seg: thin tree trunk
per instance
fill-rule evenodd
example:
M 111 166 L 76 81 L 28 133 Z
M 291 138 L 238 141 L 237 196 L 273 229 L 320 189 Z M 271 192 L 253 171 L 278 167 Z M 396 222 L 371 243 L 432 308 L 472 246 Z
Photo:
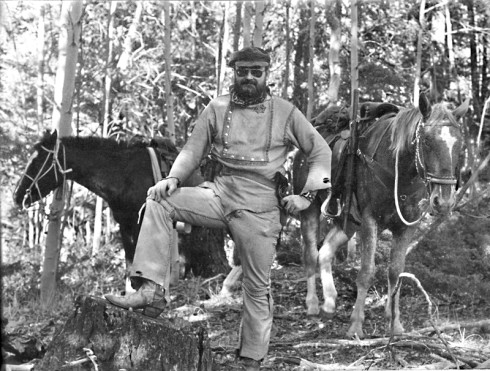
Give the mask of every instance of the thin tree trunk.
M 173 98 L 171 82 L 172 78 L 172 73 L 171 69 L 172 65 L 171 48 L 171 29 L 170 6 L 170 2 L 163 2 L 164 16 L 164 24 L 165 64 L 165 82 L 166 100 L 167 122 L 167 135 L 170 139 L 172 143 L 176 144 L 175 128 L 173 114 Z M 174 243 L 170 246 L 171 272 L 171 283 L 176 284 L 179 277 L 179 258 L 177 240 L 178 242 L 177 231 L 173 228 L 172 233 L 174 234 L 173 239 Z
M 175 134 L 175 130 L 173 112 L 173 98 L 171 82 L 172 80 L 172 72 L 171 67 L 172 67 L 171 44 L 171 31 L 170 8 L 170 2 L 163 2 L 164 16 L 164 25 L 165 63 L 165 81 L 166 101 L 167 123 L 167 134 L 171 141 L 175 144 L 176 140 Z
M 251 46 L 251 20 L 253 12 L 253 7 L 251 1 L 244 2 L 245 3 L 243 19 L 243 47 L 246 47 Z
M 242 20 L 242 2 L 237 0 L 236 5 L 236 18 L 234 26 L 233 45 L 233 51 L 237 51 L 239 47 L 239 42 Z
M 289 64 L 290 56 L 291 43 L 290 34 L 290 9 L 291 3 L 290 5 L 290 0 L 286 0 L 284 5 L 286 6 L 285 13 L 286 11 L 285 20 L 285 49 L 286 47 L 285 54 L 285 67 L 283 80 L 282 99 L 288 99 L 289 76 L 290 72 L 290 62 Z
M 356 101 L 355 103 L 356 96 L 355 92 L 357 91 L 359 86 L 358 55 L 358 0 L 352 0 L 351 5 L 351 107 L 352 109 L 357 106 Z M 357 112 L 351 112 L 352 119 L 355 119 Z
M 136 8 L 132 23 L 128 30 L 125 40 L 124 39 L 123 51 L 119 59 L 117 66 L 120 71 L 124 73 L 128 71 L 128 69 L 132 67 L 132 53 L 133 45 L 136 40 L 138 36 L 137 32 L 140 22 L 145 2 L 141 1 L 136 1 Z
M 262 47 L 263 35 L 263 21 L 265 9 L 264 2 L 260 1 L 255 3 L 255 24 L 253 36 L 253 46 L 261 48 Z
M 306 78 L 304 68 L 302 64 L 303 60 L 306 58 L 307 48 L 305 52 L 305 45 L 307 45 L 308 35 L 308 26 L 309 10 L 303 7 L 300 9 L 299 26 L 299 31 L 295 46 L 293 81 L 293 102 L 295 106 L 299 108 L 302 112 L 306 112 L 305 92 L 302 85 Z
M 222 28 L 222 33 L 220 39 L 220 45 L 218 46 L 219 54 L 219 63 L 218 68 L 219 74 L 217 74 L 218 78 L 217 84 L 218 88 L 218 96 L 222 94 L 223 88 L 223 82 L 225 77 L 226 69 L 226 58 L 228 50 L 229 36 L 229 25 L 228 21 L 230 10 L 230 2 L 226 2 L 222 5 L 224 5 L 223 19 Z
M 34 251 L 35 245 L 35 224 L 34 216 L 35 218 L 34 209 L 29 207 L 28 212 L 28 239 L 29 249 L 31 252 Z
M 309 28 L 309 51 L 308 74 L 308 99 L 306 117 L 311 122 L 313 107 L 314 109 L 314 95 L 313 76 L 314 54 L 315 30 L 316 17 L 315 6 L 315 0 L 310 0 L 310 10 L 311 14 Z
M 480 83 L 479 79 L 480 77 L 478 65 L 478 55 L 476 35 L 474 30 L 476 26 L 474 4 L 473 0 L 466 0 L 466 5 L 468 10 L 468 14 L 470 29 L 469 36 L 470 34 L 470 60 L 471 76 L 472 86 L 473 102 L 474 112 L 476 116 L 476 121 L 479 121 L 481 116 L 481 110 Z
M 418 105 L 420 90 L 421 69 L 422 59 L 423 37 L 425 29 L 425 8 L 426 0 L 421 0 L 419 14 L 419 30 L 417 42 L 416 63 L 416 67 L 414 83 L 414 92 L 413 103 L 416 108 Z
M 105 72 L 103 117 L 102 137 L 107 137 L 109 124 L 111 120 L 111 98 L 113 53 L 113 41 L 115 33 L 114 24 L 114 17 L 117 7 L 118 1 L 111 1 L 109 7 L 109 16 L 107 30 L 107 36 L 106 46 L 107 50 Z M 100 250 L 102 232 L 103 216 L 103 199 L 97 195 L 96 204 L 94 226 L 94 231 L 92 245 L 92 256 L 96 256 Z
M 57 129 L 59 137 L 71 135 L 72 108 L 76 69 L 81 33 L 82 0 L 75 0 L 62 2 L 61 21 L 62 26 L 60 29 L 58 66 L 55 83 L 53 114 L 52 119 L 53 127 Z M 50 214 L 41 282 L 41 304 L 43 308 L 48 309 L 53 305 L 56 290 L 56 275 L 62 236 L 60 236 L 61 216 L 64 205 L 64 197 L 63 186 L 55 190 L 55 196 L 50 207 Z
M 37 34 L 37 64 L 38 68 L 37 73 L 37 80 L 36 93 L 37 100 L 36 104 L 37 108 L 37 119 L 38 133 L 40 133 L 42 126 L 43 128 L 44 114 L 43 110 L 44 92 L 44 57 L 45 51 L 44 47 L 45 31 L 45 21 L 44 17 L 45 11 L 45 6 L 41 5 L 39 9 L 38 31 Z
M 326 18 L 331 30 L 330 37 L 329 60 L 330 80 L 327 93 L 329 104 L 334 104 L 338 101 L 338 97 L 341 80 L 340 49 L 341 45 L 341 28 L 340 24 L 341 10 L 341 4 L 340 0 L 325 0 L 326 8 Z
M 196 12 L 196 7 L 195 2 L 190 3 L 191 9 L 191 13 L 190 17 L 191 21 L 191 33 L 195 36 L 191 38 L 191 42 L 192 54 L 194 58 L 194 60 L 198 60 L 197 45 L 198 34 L 197 27 L 198 16 Z

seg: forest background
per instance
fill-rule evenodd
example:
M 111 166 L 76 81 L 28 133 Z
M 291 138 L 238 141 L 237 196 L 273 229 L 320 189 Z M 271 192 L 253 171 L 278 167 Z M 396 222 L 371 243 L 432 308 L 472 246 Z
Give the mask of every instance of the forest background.
M 185 1 L 169 3 L 171 48 L 165 48 L 165 15 L 163 1 L 83 2 L 82 29 L 73 103 L 73 135 L 110 137 L 119 140 L 130 140 L 135 136 L 150 138 L 175 131 L 175 143 L 180 148 L 187 139 L 190 126 L 211 99 L 227 91 L 232 75 L 225 62 L 232 52 L 249 42 L 272 53 L 272 66 L 269 82 L 272 93 L 290 100 L 310 119 L 331 104 L 351 106 L 351 33 L 350 2 L 337 0 L 320 1 L 275 1 L 255 2 Z M 485 0 L 446 1 L 425 1 L 423 22 L 420 18 L 420 2 L 409 0 L 359 1 L 358 28 L 360 101 L 384 101 L 406 106 L 412 104 L 415 86 L 427 93 L 433 103 L 443 100 L 456 106 L 467 97 L 471 97 L 471 109 L 464 122 L 466 144 L 464 156 L 466 174 L 471 174 L 487 154 L 490 137 L 488 105 L 490 82 L 488 55 L 490 40 L 490 7 Z M 46 211 L 38 206 L 23 212 L 13 205 L 12 193 L 27 163 L 32 148 L 44 130 L 51 130 L 60 27 L 61 1 L 0 1 L 1 102 L 0 106 L 1 172 L 2 327 L 24 339 L 35 338 L 34 332 L 46 327 L 46 318 L 62 318 L 70 308 L 70 302 L 57 307 L 60 312 L 38 312 L 40 271 L 45 241 Z M 431 293 L 443 297 L 460 297 L 468 305 L 484 305 L 490 296 L 490 241 L 488 218 L 481 212 L 488 209 L 488 168 L 484 170 L 465 200 L 465 208 L 444 223 L 436 236 L 429 236 L 420 243 L 409 268 L 416 272 Z M 119 283 L 123 260 L 117 237 L 117 227 L 106 212 L 99 255 L 93 251 L 95 197 L 82 188 L 75 186 L 74 196 L 70 202 L 72 215 L 66 225 L 58 276 L 60 299 L 84 293 L 103 292 L 107 285 Z M 418 40 L 422 45 L 420 81 L 416 75 Z M 301 245 L 298 233 L 291 232 L 290 246 Z M 50 336 L 34 344 L 40 355 Z M 26 347 L 19 341 L 16 348 L 25 356 Z M 108 74 L 111 78 L 109 94 L 106 85 Z

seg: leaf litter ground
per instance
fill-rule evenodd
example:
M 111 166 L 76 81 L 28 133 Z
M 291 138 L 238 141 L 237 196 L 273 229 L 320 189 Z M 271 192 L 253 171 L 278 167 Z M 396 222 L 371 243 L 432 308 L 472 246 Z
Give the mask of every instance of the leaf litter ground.
M 453 356 L 457 358 L 461 369 L 469 369 L 490 358 L 490 325 L 444 331 L 440 337 L 432 333 L 398 339 L 394 346 L 388 347 L 380 340 L 388 336 L 388 325 L 384 317 L 384 288 L 381 283 L 370 290 L 367 301 L 365 324 L 366 341 L 345 339 L 344 335 L 348 328 L 350 315 L 356 296 L 355 281 L 358 268 L 341 263 L 334 268 L 334 277 L 338 293 L 336 314 L 331 318 L 307 317 L 305 308 L 306 284 L 303 267 L 295 264 L 281 266 L 276 265 L 272 271 L 272 284 L 274 303 L 274 322 L 269 353 L 263 363 L 263 370 L 337 370 L 351 366 L 351 369 L 404 369 L 428 367 L 439 364 L 447 368 L 453 360 L 451 353 L 445 352 L 444 340 L 448 344 Z M 196 277 L 182 280 L 172 289 L 172 301 L 165 315 L 177 323 L 198 322 L 207 329 L 215 358 L 216 370 L 233 370 L 235 365 L 235 349 L 238 343 L 238 332 L 241 316 L 241 291 L 239 287 L 228 299 L 218 296 L 223 277 L 206 281 Z M 67 318 L 73 311 L 73 305 L 66 300 L 55 312 L 45 316 L 38 311 L 35 303 L 27 306 L 13 305 L 3 308 L 2 329 L 2 350 L 11 356 L 17 352 L 17 362 L 25 362 L 42 357 L 56 330 L 62 327 Z M 490 319 L 488 300 L 474 300 L 470 303 L 448 296 L 430 297 L 436 305 L 433 317 L 438 327 L 449 323 L 474 322 Z M 403 286 L 400 306 L 403 325 L 408 332 L 430 327 L 426 300 L 413 284 Z M 97 288 L 97 295 L 107 291 L 111 284 L 105 283 Z M 317 287 L 321 301 L 321 285 L 317 279 Z

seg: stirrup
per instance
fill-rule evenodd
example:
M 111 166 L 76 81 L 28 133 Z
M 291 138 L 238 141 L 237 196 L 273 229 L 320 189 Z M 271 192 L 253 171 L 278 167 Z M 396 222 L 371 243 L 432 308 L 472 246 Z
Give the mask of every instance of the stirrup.
M 341 202 L 340 204 L 340 199 L 336 198 L 337 204 L 337 213 L 335 214 L 331 214 L 328 210 L 332 195 L 331 191 L 325 200 L 322 204 L 320 208 L 321 214 L 323 218 L 330 220 L 337 218 L 341 215 L 342 209 Z

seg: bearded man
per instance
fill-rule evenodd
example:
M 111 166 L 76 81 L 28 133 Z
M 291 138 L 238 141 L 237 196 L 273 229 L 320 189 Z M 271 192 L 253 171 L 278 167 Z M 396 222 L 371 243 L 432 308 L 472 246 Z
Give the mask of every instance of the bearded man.
M 267 354 L 273 317 L 273 299 L 271 293 L 270 274 L 275 255 L 276 242 L 281 228 L 280 209 L 295 214 L 309 207 L 318 190 L 330 188 L 331 156 L 330 148 L 300 111 L 287 101 L 271 95 L 267 86 L 270 64 L 270 55 L 261 48 L 248 47 L 234 53 L 228 62 L 234 71 L 234 83 L 229 94 L 214 98 L 201 114 L 194 126 L 192 134 L 175 161 L 168 176 L 149 189 L 145 212 L 130 274 L 135 293 L 125 296 L 106 295 L 106 299 L 113 304 L 125 308 L 140 309 L 146 316 L 157 317 L 162 313 L 169 298 L 170 252 L 173 225 L 177 220 L 199 226 L 227 229 L 234 241 L 243 267 L 242 291 L 243 309 L 236 360 L 243 370 L 259 370 L 261 362 Z M 290 145 L 298 147 L 308 158 L 309 174 L 301 195 L 290 195 L 278 200 L 276 192 L 275 176 L 278 171 L 283 174 Z M 221 166 L 216 178 L 197 187 L 179 187 L 199 166 L 208 155 Z

